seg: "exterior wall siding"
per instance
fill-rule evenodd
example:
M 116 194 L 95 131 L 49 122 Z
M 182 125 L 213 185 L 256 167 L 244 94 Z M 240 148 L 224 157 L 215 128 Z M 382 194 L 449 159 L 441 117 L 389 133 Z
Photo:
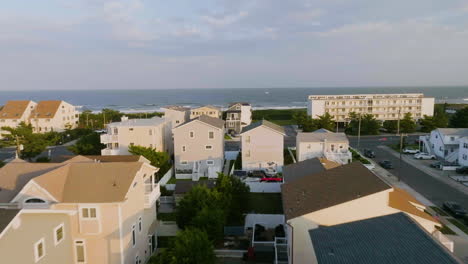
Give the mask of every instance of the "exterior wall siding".
M 261 126 L 241 134 L 242 158 L 242 166 L 244 170 L 250 170 L 271 167 L 268 163 L 273 162 L 276 164 L 272 167 L 278 171 L 282 171 L 282 167 L 284 163 L 284 158 L 283 154 L 284 148 L 284 135 L 265 127 Z

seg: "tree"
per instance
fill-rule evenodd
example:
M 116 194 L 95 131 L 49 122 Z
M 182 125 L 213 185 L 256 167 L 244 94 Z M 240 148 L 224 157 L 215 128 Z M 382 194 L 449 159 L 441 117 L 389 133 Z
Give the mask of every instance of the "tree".
M 399 121 L 393 120 L 387 120 L 383 122 L 383 129 L 384 127 L 387 131 L 387 132 L 391 133 L 395 133 L 397 130 L 398 125 L 397 122 Z
M 437 104 L 434 111 L 434 115 L 433 117 L 434 123 L 437 128 L 443 128 L 447 127 L 449 122 L 448 117 L 445 111 L 446 105 L 445 103 L 443 107 L 441 107 L 438 105 Z
M 140 155 L 144 157 L 149 160 L 152 166 L 159 168 L 158 175 L 162 176 L 163 175 L 169 170 L 171 166 L 170 161 L 170 156 L 165 152 L 159 152 L 152 148 L 140 146 L 130 146 L 129 148 L 129 152 L 134 155 Z
M 324 115 L 320 116 L 319 115 L 317 119 L 313 119 L 315 124 L 317 128 L 318 129 L 323 128 L 332 131 L 336 128 L 335 127 L 336 124 L 332 117 L 329 113 L 325 113 Z
M 100 155 L 103 148 L 105 148 L 105 145 L 100 143 L 100 135 L 97 133 L 93 132 L 93 133 L 86 135 L 82 137 L 73 145 L 67 148 L 69 149 L 69 150 L 78 155 Z
M 298 125 L 302 130 L 304 132 L 311 132 L 316 130 L 317 129 L 318 129 L 316 124 L 313 119 L 309 116 L 308 116 L 306 112 L 295 112 L 297 113 L 293 114 L 293 119 Z
M 420 121 L 421 127 L 421 131 L 424 132 L 429 132 L 437 128 L 437 127 L 435 123 L 434 118 L 435 117 L 431 116 L 424 115 L 422 119 Z
M 416 131 L 416 123 L 413 119 L 411 113 L 406 113 L 403 118 L 403 119 L 400 120 L 400 132 L 407 133 L 412 133 Z
M 18 144 L 23 146 L 23 148 L 20 152 L 21 154 L 21 158 L 29 159 L 30 160 L 38 155 L 43 152 L 50 143 L 44 134 L 37 134 L 33 133 L 31 124 L 27 124 L 22 121 L 16 128 L 6 127 L 2 127 L 2 130 L 9 132 L 3 135 L 7 141 L 14 142 Z
M 224 199 L 230 199 L 223 202 L 228 210 L 226 213 L 227 217 L 227 221 L 238 222 L 242 220 L 244 214 L 247 213 L 249 200 L 249 196 L 250 190 L 249 186 L 236 177 L 219 173 L 218 176 L 216 186 L 216 190 L 221 193 Z
M 361 122 L 360 131 L 361 135 L 375 135 L 379 134 L 379 130 L 381 126 L 381 123 L 377 120 L 376 120 L 372 114 L 363 114 L 365 115 L 361 115 Z M 349 116 L 351 120 L 345 132 L 353 135 L 357 135 L 359 130 L 359 115 L 354 112 L 350 112 Z
M 165 249 L 153 259 L 150 262 L 150 264 L 197 264 L 201 263 L 206 264 L 214 264 L 216 260 L 213 247 L 206 233 L 201 230 L 194 228 L 189 228 L 178 233 L 173 242 L 169 247 Z
M 450 127 L 457 128 L 468 128 L 468 107 L 466 107 L 459 110 L 454 114 L 450 120 Z

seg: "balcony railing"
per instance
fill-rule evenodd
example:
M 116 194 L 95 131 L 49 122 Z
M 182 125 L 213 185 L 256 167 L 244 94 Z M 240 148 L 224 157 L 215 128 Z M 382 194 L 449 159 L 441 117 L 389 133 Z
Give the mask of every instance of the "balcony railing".
M 102 144 L 113 143 L 119 142 L 118 141 L 118 135 L 111 135 L 107 134 L 104 134 L 100 135 L 100 140 Z
M 153 183 L 146 183 L 145 186 L 145 208 L 151 208 L 152 206 L 160 196 L 161 195 L 160 190 L 159 184 Z
M 119 150 L 117 149 L 113 149 L 105 148 L 107 149 L 102 149 L 101 151 L 101 155 L 117 155 L 119 154 Z
M 342 164 L 347 164 L 352 161 L 352 156 L 351 152 L 347 151 L 342 151 L 344 152 L 324 152 L 324 155 L 326 159 Z

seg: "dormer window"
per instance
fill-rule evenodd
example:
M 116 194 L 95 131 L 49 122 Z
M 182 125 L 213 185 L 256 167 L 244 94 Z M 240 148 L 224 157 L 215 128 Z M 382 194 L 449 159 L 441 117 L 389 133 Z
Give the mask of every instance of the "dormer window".
M 30 198 L 26 200 L 25 199 L 24 203 L 40 203 L 45 204 L 46 202 L 46 201 L 39 198 Z

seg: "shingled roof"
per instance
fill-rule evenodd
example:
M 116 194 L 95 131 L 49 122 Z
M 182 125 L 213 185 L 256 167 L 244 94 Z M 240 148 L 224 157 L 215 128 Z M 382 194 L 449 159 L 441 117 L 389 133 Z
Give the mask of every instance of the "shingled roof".
M 175 129 L 177 129 L 193 122 L 198 121 L 202 122 L 208 125 L 218 128 L 223 129 L 224 127 L 225 122 L 221 119 L 212 117 L 206 115 L 202 115 L 198 117 L 188 121 L 174 128 Z
M 32 112 L 31 114 L 31 118 L 53 118 L 57 112 L 62 101 L 58 100 L 50 100 L 48 101 L 39 101 L 39 102 L 36 107 Z
M 324 171 L 326 169 L 322 163 L 318 158 L 314 158 L 290 164 L 283 167 L 283 173 L 284 181 L 286 182 L 290 182 L 301 178 L 306 176 L 315 174 Z
M 318 263 L 323 264 L 339 264 L 372 263 L 413 264 L 455 264 L 459 262 L 452 257 L 445 249 L 432 238 L 418 225 L 409 217 L 403 213 L 398 213 L 332 226 L 320 226 L 319 228 L 310 230 L 309 234 L 313 245 L 313 249 Z
M 7 101 L 6 103 L 0 111 L 0 119 L 18 119 L 22 117 L 28 105 L 31 101 L 27 100 L 20 100 L 16 101 Z
M 251 124 L 247 126 L 242 129 L 242 133 L 244 133 L 259 127 L 264 126 L 273 130 L 284 135 L 285 135 L 285 131 L 283 127 L 280 126 L 266 120 L 262 120 Z
M 287 182 L 281 186 L 283 206 L 285 214 L 287 220 L 349 201 L 392 188 L 376 176 L 359 162 L 354 162 L 349 164 L 327 170 L 300 178 L 291 182 Z
M 0 234 L 2 233 L 9 224 L 15 217 L 20 211 L 20 209 L 0 209 Z

